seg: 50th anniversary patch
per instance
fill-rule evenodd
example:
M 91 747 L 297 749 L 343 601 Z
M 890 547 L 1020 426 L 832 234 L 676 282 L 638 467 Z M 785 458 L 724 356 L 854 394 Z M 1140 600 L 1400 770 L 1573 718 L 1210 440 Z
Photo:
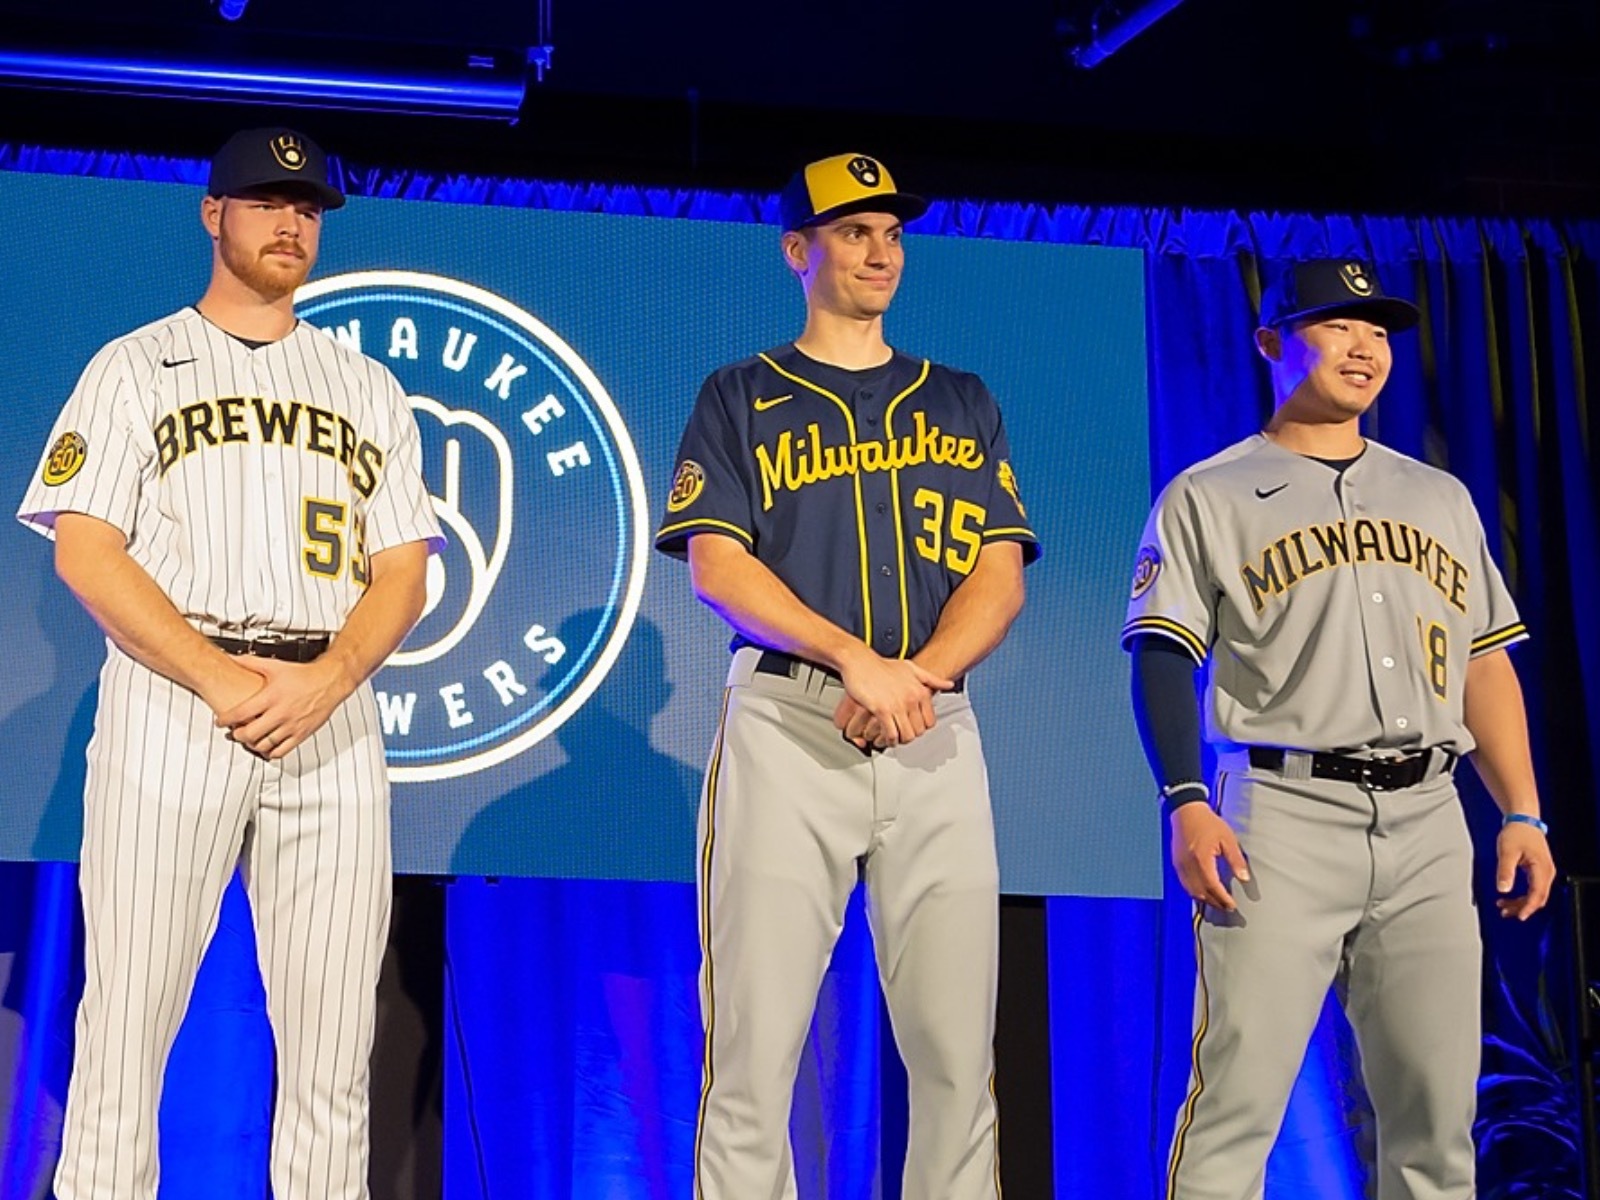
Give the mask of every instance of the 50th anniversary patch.
M 424 474 L 450 545 L 430 562 L 427 606 L 417 627 L 374 682 L 393 778 L 398 781 L 437 780 L 476 771 L 515 756 L 550 734 L 583 705 L 614 664 L 638 612 L 648 554 L 649 516 L 638 458 L 618 410 L 591 368 L 552 329 L 499 295 L 446 277 L 401 271 L 349 273 L 309 283 L 297 295 L 297 315 L 392 369 L 409 396 L 422 436 Z

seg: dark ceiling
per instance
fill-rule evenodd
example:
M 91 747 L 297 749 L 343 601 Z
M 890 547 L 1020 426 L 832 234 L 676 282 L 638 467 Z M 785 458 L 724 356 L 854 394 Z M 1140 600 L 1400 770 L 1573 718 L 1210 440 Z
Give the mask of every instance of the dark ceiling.
M 1188 0 L 1093 71 L 1072 66 L 1068 51 L 1141 6 L 1138 0 L 1034 0 L 958 5 L 891 0 L 802 4 L 561 0 L 444 5 L 413 0 L 249 0 L 242 20 L 222 22 L 212 0 L 162 0 L 131 7 L 126 0 L 58 0 L 0 0 L 0 50 L 32 41 L 70 47 L 200 45 L 219 56 L 294 52 L 316 37 L 348 39 L 341 51 L 366 60 L 420 52 L 448 58 L 553 43 L 552 70 L 530 90 L 518 123 L 285 110 L 0 89 L 0 139 L 202 156 L 238 124 L 288 116 L 356 164 L 535 177 L 775 189 L 797 160 L 846 148 L 885 157 L 904 182 L 936 195 L 1310 210 L 1600 215 L 1600 1 L 1580 0 Z

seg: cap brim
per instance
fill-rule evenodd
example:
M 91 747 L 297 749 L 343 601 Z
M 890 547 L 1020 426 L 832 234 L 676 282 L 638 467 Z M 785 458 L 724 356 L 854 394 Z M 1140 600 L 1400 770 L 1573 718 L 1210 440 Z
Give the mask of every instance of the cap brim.
M 210 190 L 212 196 L 229 195 L 236 196 L 255 191 L 297 191 L 307 192 L 314 195 L 324 210 L 333 210 L 343 207 L 346 201 L 344 194 L 328 185 L 313 180 L 273 178 L 250 182 L 235 183 L 224 191 Z
M 884 212 L 898 217 L 904 222 L 909 222 L 923 215 L 929 209 L 929 201 L 919 196 L 901 192 L 894 192 L 870 196 L 847 202 L 816 214 L 798 227 L 803 228 L 820 226 L 845 216 L 868 212 Z
M 1283 315 L 1271 323 L 1274 327 L 1340 312 L 1357 314 L 1392 332 L 1404 332 L 1416 326 L 1420 320 L 1420 310 L 1410 302 L 1396 297 L 1381 297 L 1368 300 L 1355 300 L 1305 309 Z

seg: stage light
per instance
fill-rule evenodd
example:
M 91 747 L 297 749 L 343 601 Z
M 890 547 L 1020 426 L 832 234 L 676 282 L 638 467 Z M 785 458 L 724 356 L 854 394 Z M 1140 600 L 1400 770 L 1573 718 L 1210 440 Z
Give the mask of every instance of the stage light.
M 226 21 L 237 21 L 243 16 L 248 4 L 248 0 L 218 0 L 218 11 L 222 19 Z
M 525 95 L 529 59 L 524 52 L 460 57 L 459 64 L 377 66 L 354 55 L 344 63 L 299 60 L 221 60 L 204 56 L 67 49 L 0 48 L 0 84 L 157 97 L 267 102 L 291 106 L 388 111 L 515 120 Z
M 1093 34 L 1087 42 L 1070 48 L 1068 55 L 1075 66 L 1088 70 L 1103 62 L 1152 25 L 1181 5 L 1185 0 L 1146 0 L 1125 13 L 1118 4 L 1106 4 L 1097 9 L 1093 21 Z

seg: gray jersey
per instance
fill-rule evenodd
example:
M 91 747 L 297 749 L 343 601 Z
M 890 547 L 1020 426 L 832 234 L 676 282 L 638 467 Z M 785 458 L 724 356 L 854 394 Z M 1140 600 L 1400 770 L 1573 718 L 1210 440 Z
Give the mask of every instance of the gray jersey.
M 1375 443 L 1342 474 L 1255 434 L 1181 474 L 1165 488 L 1147 522 L 1122 641 L 1145 632 L 1172 639 L 1207 667 L 1206 736 L 1221 748 L 1262 744 L 1316 751 L 1445 747 L 1464 754 L 1475 745 L 1464 724 L 1464 675 L 1469 658 L 1522 640 L 1528 636 L 1487 546 L 1482 526 L 1465 487 L 1451 476 Z
M 110 342 L 91 360 L 61 414 L 18 514 L 22 521 L 49 534 L 58 511 L 80 512 L 107 521 L 127 534 L 129 555 L 152 577 L 190 622 L 207 634 L 269 630 L 288 633 L 339 630 L 366 586 L 368 555 L 409 541 L 442 539 L 421 475 L 418 431 L 402 388 L 388 370 L 303 322 L 281 340 L 253 348 L 213 325 L 191 307 Z

